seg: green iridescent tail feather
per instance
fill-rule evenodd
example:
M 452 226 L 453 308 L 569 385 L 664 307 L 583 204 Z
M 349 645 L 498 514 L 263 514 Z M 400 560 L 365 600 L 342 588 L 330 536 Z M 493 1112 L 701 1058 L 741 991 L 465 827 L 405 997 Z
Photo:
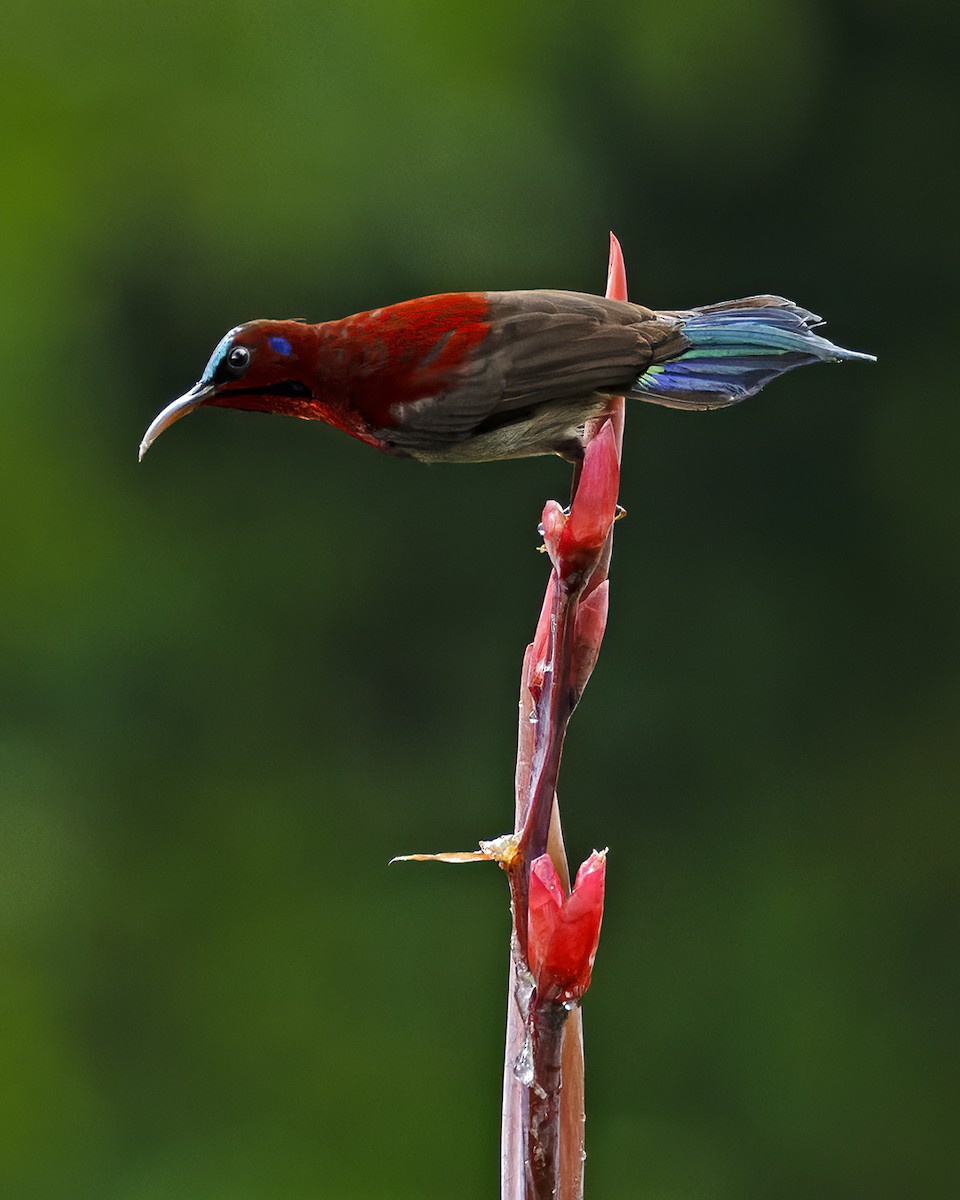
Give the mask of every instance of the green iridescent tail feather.
M 682 334 L 690 342 L 689 348 L 670 360 L 653 365 L 642 374 L 628 394 L 632 397 L 676 408 L 707 409 L 726 407 L 753 395 L 774 378 L 790 370 L 816 362 L 875 361 L 874 356 L 844 349 L 811 331 L 822 322 L 819 317 L 777 296 L 757 296 L 673 314 L 683 320 Z

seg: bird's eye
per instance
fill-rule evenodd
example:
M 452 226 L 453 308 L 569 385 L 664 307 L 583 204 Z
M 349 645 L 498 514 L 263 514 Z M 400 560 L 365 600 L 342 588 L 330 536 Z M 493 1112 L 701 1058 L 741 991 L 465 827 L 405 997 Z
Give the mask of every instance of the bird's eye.
M 251 358 L 251 352 L 247 347 L 238 345 L 232 348 L 226 358 L 226 365 L 231 374 L 235 377 L 241 376 L 249 366 Z

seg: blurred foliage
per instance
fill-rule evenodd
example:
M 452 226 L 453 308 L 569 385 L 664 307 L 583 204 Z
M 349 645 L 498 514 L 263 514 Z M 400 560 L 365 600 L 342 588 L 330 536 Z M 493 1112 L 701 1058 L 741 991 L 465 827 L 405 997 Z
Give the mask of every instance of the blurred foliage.
M 620 234 L 635 297 L 668 308 L 772 289 L 828 314 L 837 341 L 879 354 L 879 367 L 799 371 L 744 407 L 700 417 L 638 405 L 631 408 L 607 650 L 572 730 L 562 783 L 569 846 L 577 862 L 594 845 L 611 845 L 608 915 L 587 1016 L 590 1196 L 691 1200 L 952 1196 L 958 825 L 960 415 L 950 351 L 956 328 L 955 164 L 944 154 L 957 114 L 957 7 L 928 0 L 677 0 L 665 6 L 442 2 L 345 4 L 6 0 L 0 56 L 3 217 L 0 664 L 0 1194 L 21 1200 L 207 1200 L 486 1197 L 496 1195 L 500 1049 L 508 932 L 505 886 L 494 870 L 385 866 L 395 852 L 466 848 L 510 825 L 516 682 L 545 577 L 535 532 L 542 500 L 565 493 L 567 471 L 555 460 L 450 469 L 390 460 L 324 427 L 231 412 L 202 413 L 168 433 L 139 470 L 135 450 L 149 418 L 194 380 L 222 331 L 251 316 L 332 317 L 414 295 L 456 288 L 603 287 L 608 228 Z

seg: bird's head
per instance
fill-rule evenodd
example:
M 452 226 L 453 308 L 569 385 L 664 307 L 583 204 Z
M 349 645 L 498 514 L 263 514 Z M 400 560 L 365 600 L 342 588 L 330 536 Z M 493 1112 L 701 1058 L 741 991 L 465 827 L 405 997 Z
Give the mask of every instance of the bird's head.
M 198 382 L 186 393 L 166 406 L 148 427 L 141 444 L 139 455 L 141 459 L 154 440 L 175 421 L 205 405 L 281 413 L 304 417 L 317 417 L 316 403 L 310 381 L 312 373 L 310 327 L 298 321 L 257 320 L 234 328 L 218 344 Z

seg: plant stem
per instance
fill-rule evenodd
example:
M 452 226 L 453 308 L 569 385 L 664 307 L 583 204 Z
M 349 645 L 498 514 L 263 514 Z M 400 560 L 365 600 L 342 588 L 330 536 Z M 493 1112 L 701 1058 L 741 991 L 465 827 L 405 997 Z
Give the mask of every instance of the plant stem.
M 524 1125 L 528 1132 L 525 1165 L 525 1195 L 532 1200 L 555 1200 L 557 1195 L 560 1154 L 560 1111 L 563 1033 L 569 1011 L 564 1005 L 550 1002 L 534 1007 L 530 1024 L 532 1039 L 533 1083 L 524 1091 L 525 1101 Z
M 567 895 L 571 888 L 555 792 L 567 723 L 578 702 L 602 638 L 605 609 L 591 644 L 593 656 L 585 670 L 575 671 L 578 605 L 607 581 L 613 537 L 611 525 L 599 555 L 586 575 L 551 575 L 536 634 L 525 655 L 521 678 L 515 821 L 518 854 L 508 868 L 513 919 L 504 1076 L 501 1151 L 501 1200 L 583 1200 L 584 1096 L 581 1010 L 538 996 L 528 965 L 528 913 L 531 863 L 548 852 Z M 609 298 L 626 300 L 626 284 L 620 247 L 612 234 L 607 290 Z M 585 432 L 589 443 L 609 420 L 612 424 L 618 461 L 622 443 L 623 399 Z M 578 466 L 573 481 L 574 501 L 582 473 Z

